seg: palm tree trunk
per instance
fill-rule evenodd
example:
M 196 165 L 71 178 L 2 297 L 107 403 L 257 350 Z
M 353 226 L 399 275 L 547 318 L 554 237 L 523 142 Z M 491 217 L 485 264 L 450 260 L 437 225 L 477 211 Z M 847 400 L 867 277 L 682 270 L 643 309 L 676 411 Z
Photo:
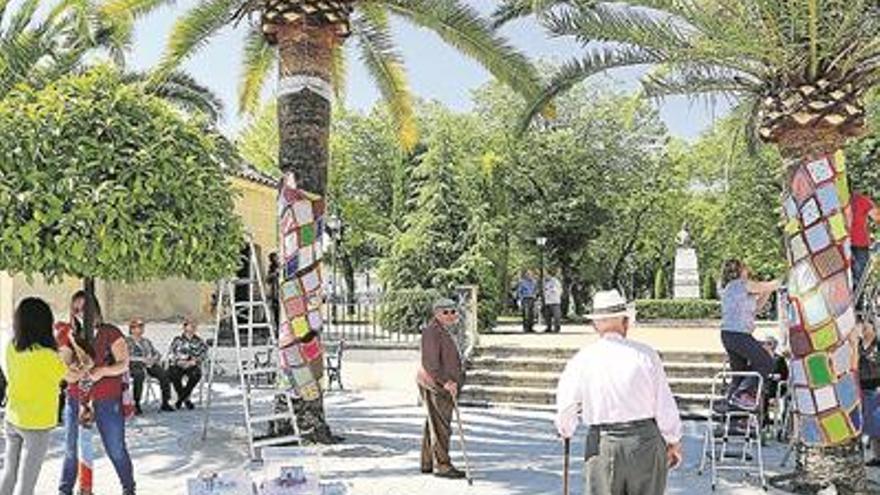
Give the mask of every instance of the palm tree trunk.
M 297 420 L 302 434 L 308 439 L 324 443 L 333 441 L 324 417 L 320 380 L 323 375 L 323 352 L 321 345 L 323 290 L 322 243 L 327 181 L 328 147 L 331 112 L 332 80 L 332 51 L 339 41 L 337 28 L 331 25 L 313 25 L 308 22 L 297 22 L 279 26 L 277 33 L 280 76 L 278 92 L 278 119 L 280 135 L 279 163 L 283 173 L 278 199 L 280 250 L 283 255 L 281 275 L 281 293 L 283 301 L 279 327 L 279 339 L 282 345 L 293 342 L 297 356 L 287 365 L 301 369 L 296 373 L 288 373 L 293 388 L 302 400 L 296 404 Z
M 792 354 L 789 364 L 792 374 L 798 441 L 795 487 L 797 492 L 812 492 L 834 484 L 839 493 L 866 493 L 866 476 L 860 439 L 862 426 L 855 333 L 856 322 L 850 271 L 851 258 L 848 222 L 846 216 L 849 194 L 842 146 L 845 138 L 832 129 L 808 129 L 789 132 L 780 141 L 780 147 L 786 166 L 786 188 L 783 196 L 786 248 L 790 270 L 788 282 L 787 323 Z

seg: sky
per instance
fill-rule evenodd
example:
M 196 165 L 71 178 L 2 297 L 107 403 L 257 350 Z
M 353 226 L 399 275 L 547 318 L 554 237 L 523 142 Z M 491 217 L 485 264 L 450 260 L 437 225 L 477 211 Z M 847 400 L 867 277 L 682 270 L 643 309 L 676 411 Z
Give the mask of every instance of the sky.
M 402 22 L 394 22 L 394 35 L 403 55 L 412 91 L 419 97 L 436 100 L 455 110 L 465 111 L 471 108 L 471 92 L 492 78 L 482 67 L 451 49 L 431 32 Z M 185 65 L 185 69 L 220 96 L 225 103 L 226 109 L 222 127 L 229 133 L 234 133 L 244 121 L 238 116 L 236 94 L 240 72 L 241 50 L 245 25 L 225 29 Z M 178 0 L 175 4 L 162 7 L 138 24 L 134 46 L 129 62 L 134 69 L 148 69 L 158 62 L 175 18 L 197 3 L 193 0 Z M 716 119 L 723 116 L 727 107 L 724 101 L 714 105 L 704 102 L 692 102 L 682 98 L 673 98 L 659 103 L 662 118 L 673 135 L 692 141 Z M 513 45 L 535 60 L 563 61 L 584 52 L 578 45 L 568 40 L 550 39 L 538 25 L 531 21 L 519 21 L 504 28 L 503 33 Z M 365 70 L 357 61 L 353 50 L 351 54 L 345 105 L 359 109 L 368 109 L 378 100 L 379 94 Z M 634 89 L 637 83 L 639 72 L 628 70 L 612 74 L 621 88 Z M 495 3 L 491 0 L 465 0 L 488 15 Z

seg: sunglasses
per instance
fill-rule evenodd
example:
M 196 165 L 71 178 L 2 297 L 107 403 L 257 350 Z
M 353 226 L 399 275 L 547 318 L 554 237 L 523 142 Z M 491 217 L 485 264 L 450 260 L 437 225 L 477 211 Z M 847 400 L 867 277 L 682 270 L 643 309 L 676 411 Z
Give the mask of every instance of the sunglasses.
M 454 309 L 453 309 L 442 310 L 442 314 L 445 315 L 449 316 L 458 314 L 458 311 Z

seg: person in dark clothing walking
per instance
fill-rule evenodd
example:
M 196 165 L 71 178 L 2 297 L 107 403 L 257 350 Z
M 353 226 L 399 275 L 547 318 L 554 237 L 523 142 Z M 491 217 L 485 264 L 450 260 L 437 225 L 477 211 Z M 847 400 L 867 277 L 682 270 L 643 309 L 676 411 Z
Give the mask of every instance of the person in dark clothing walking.
M 143 386 L 148 374 L 157 379 L 161 389 L 161 411 L 171 411 L 175 410 L 170 406 L 170 399 L 171 387 L 167 374 L 161 363 L 161 355 L 155 348 L 150 340 L 144 337 L 145 327 L 144 322 L 139 319 L 132 319 L 129 324 L 130 336 L 126 338 L 130 356 L 130 371 L 133 381 L 133 389 L 136 414 L 142 414 L 141 402 L 143 393 Z
M 517 284 L 516 293 L 516 298 L 521 310 L 523 322 L 523 328 L 526 333 L 530 333 L 534 331 L 535 315 L 535 303 L 538 286 L 533 276 L 530 271 L 524 271 L 521 278 Z
M 177 397 L 176 407 L 181 410 L 182 406 L 192 410 L 194 406 L 190 399 L 192 392 L 199 382 L 202 376 L 201 366 L 203 361 L 207 356 L 208 346 L 197 334 L 196 324 L 192 320 L 186 319 L 183 325 L 183 334 L 174 338 L 170 346 L 168 376 L 174 387 Z
M 432 319 L 422 331 L 421 348 L 421 367 L 417 375 L 417 381 L 421 397 L 427 408 L 428 417 L 424 427 L 421 454 L 421 472 L 427 474 L 434 473 L 437 477 L 456 479 L 464 478 L 465 474 L 452 465 L 449 453 L 451 426 L 454 404 L 464 380 L 463 376 L 459 351 L 448 329 L 459 321 L 459 316 L 455 303 L 447 299 L 441 299 L 434 304 Z

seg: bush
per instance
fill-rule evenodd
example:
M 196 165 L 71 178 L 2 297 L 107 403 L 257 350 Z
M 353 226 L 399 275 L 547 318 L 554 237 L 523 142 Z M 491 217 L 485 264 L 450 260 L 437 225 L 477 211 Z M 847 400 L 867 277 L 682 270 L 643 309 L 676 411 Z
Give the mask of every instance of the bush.
M 379 322 L 384 330 L 394 333 L 419 333 L 422 327 L 430 316 L 432 305 L 442 295 L 438 290 L 410 289 L 389 292 L 385 294 L 379 314 Z
M 664 269 L 661 267 L 655 272 L 654 287 L 653 298 L 658 300 L 668 298 L 668 284 L 666 278 Z
M 719 319 L 721 315 L 721 306 L 720 301 L 710 300 L 680 300 L 665 299 L 661 300 L 640 300 L 636 301 L 637 319 L 641 321 L 662 320 L 666 319 L 679 320 Z

